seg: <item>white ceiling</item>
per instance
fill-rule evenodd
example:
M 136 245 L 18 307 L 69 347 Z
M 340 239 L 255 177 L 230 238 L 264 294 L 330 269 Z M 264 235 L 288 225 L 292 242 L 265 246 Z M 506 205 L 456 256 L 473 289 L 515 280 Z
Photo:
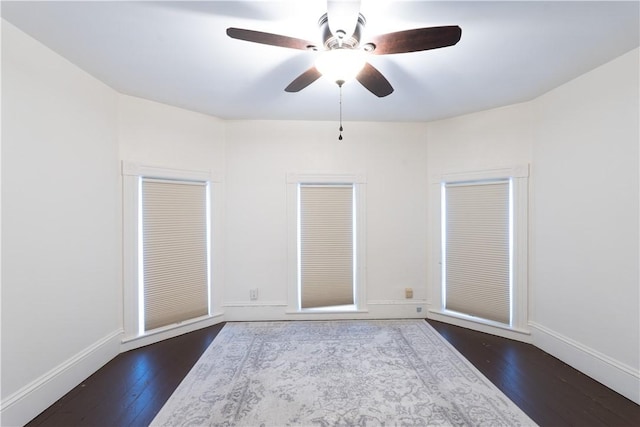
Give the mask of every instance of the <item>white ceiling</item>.
M 292 80 L 313 64 L 315 53 L 239 41 L 226 36 L 225 29 L 231 26 L 275 33 L 320 42 L 317 21 L 326 10 L 326 0 L 291 0 L 287 1 L 128 2 L 122 1 L 92 2 L 21 2 L 1 1 L 2 17 L 119 92 L 201 112 L 225 119 L 274 119 L 337 120 L 339 105 L 339 90 L 335 84 L 322 78 L 299 93 L 287 93 L 283 90 Z M 361 10 L 367 21 L 365 36 L 415 28 L 443 25 L 460 25 L 463 39 L 453 47 L 421 52 L 370 57 L 370 63 L 380 70 L 395 88 L 395 92 L 384 98 L 377 98 L 355 81 L 345 84 L 343 92 L 344 120 L 383 121 L 429 121 L 530 100 L 638 46 L 639 42 L 640 3 L 636 1 L 569 2 L 403 1 L 362 0 Z

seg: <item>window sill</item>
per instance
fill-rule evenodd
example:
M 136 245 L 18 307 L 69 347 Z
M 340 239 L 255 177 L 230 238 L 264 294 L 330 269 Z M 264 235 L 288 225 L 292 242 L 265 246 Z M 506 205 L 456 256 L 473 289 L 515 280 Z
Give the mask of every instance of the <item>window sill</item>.
M 200 329 L 214 325 L 223 321 L 223 313 L 213 313 L 215 314 L 200 317 L 182 322 L 147 331 L 137 336 L 127 336 L 122 339 L 121 344 L 121 352 L 127 351 L 154 343 Z
M 497 322 L 446 310 L 432 309 L 428 311 L 428 318 L 479 331 L 520 341 L 529 342 L 531 333 L 528 329 L 519 328 Z

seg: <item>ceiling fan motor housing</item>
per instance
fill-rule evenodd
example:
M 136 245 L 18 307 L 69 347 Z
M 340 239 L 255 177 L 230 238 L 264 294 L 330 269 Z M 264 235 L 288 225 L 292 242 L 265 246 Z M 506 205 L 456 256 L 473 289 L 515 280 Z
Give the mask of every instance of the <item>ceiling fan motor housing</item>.
M 326 49 L 330 50 L 343 48 L 354 49 L 358 48 L 362 34 L 362 30 L 367 22 L 362 14 L 358 14 L 358 18 L 353 33 L 349 37 L 344 29 L 338 30 L 336 35 L 332 33 L 329 27 L 328 18 L 328 14 L 326 13 L 320 17 L 318 24 L 320 28 L 322 40 Z

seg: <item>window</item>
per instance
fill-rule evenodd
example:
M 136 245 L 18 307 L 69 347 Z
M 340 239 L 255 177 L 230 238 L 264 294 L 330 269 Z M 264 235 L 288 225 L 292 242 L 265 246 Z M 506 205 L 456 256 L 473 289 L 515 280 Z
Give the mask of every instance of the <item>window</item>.
M 439 279 L 434 293 L 437 299 L 433 313 L 500 328 L 524 332 L 527 324 L 527 209 L 528 165 L 514 168 L 441 175 L 437 181 L 440 211 L 439 232 Z
M 141 309 L 140 314 L 141 330 L 147 331 L 209 314 L 209 285 L 208 222 L 207 183 L 195 181 L 173 181 L 141 178 L 141 197 L 139 246 L 142 251 L 139 269 L 141 275 L 139 284 Z
M 451 183 L 442 183 L 443 228 L 442 235 L 443 257 L 443 288 L 445 309 L 510 325 L 511 321 L 511 254 L 512 250 L 510 236 L 510 180 L 505 180 Z
M 354 305 L 355 260 L 354 253 L 354 188 L 352 184 L 318 185 L 299 184 L 299 236 L 298 253 L 301 308 Z
M 214 314 L 212 290 L 212 275 L 216 270 L 211 267 L 213 259 L 211 239 L 213 235 L 212 228 L 211 199 L 215 193 L 212 188 L 220 179 L 213 180 L 211 172 L 177 170 L 151 167 L 123 162 L 123 214 L 124 326 L 126 348 L 133 348 L 196 329 L 204 321 L 205 325 L 215 323 L 220 314 Z
M 365 311 L 365 301 L 364 253 L 358 249 L 364 246 L 364 178 L 358 175 L 338 174 L 288 174 L 289 242 L 289 283 L 288 313 L 307 313 L 335 311 Z

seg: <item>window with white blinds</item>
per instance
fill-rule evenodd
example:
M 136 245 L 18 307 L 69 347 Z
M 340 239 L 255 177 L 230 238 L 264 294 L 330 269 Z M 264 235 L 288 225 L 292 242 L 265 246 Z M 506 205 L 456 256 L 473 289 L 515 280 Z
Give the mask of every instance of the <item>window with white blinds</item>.
M 208 282 L 208 255 L 207 182 L 172 181 L 143 178 L 141 184 L 141 216 L 142 278 L 144 313 L 144 330 L 149 330 L 206 315 L 209 311 Z
M 511 321 L 511 289 L 510 180 L 496 180 L 464 183 L 446 183 L 442 185 L 443 197 L 443 268 L 445 309 L 509 325 Z
M 342 185 L 312 185 L 300 184 L 299 189 L 299 260 L 300 304 L 301 308 L 311 308 L 354 304 L 354 186 L 350 184 Z

